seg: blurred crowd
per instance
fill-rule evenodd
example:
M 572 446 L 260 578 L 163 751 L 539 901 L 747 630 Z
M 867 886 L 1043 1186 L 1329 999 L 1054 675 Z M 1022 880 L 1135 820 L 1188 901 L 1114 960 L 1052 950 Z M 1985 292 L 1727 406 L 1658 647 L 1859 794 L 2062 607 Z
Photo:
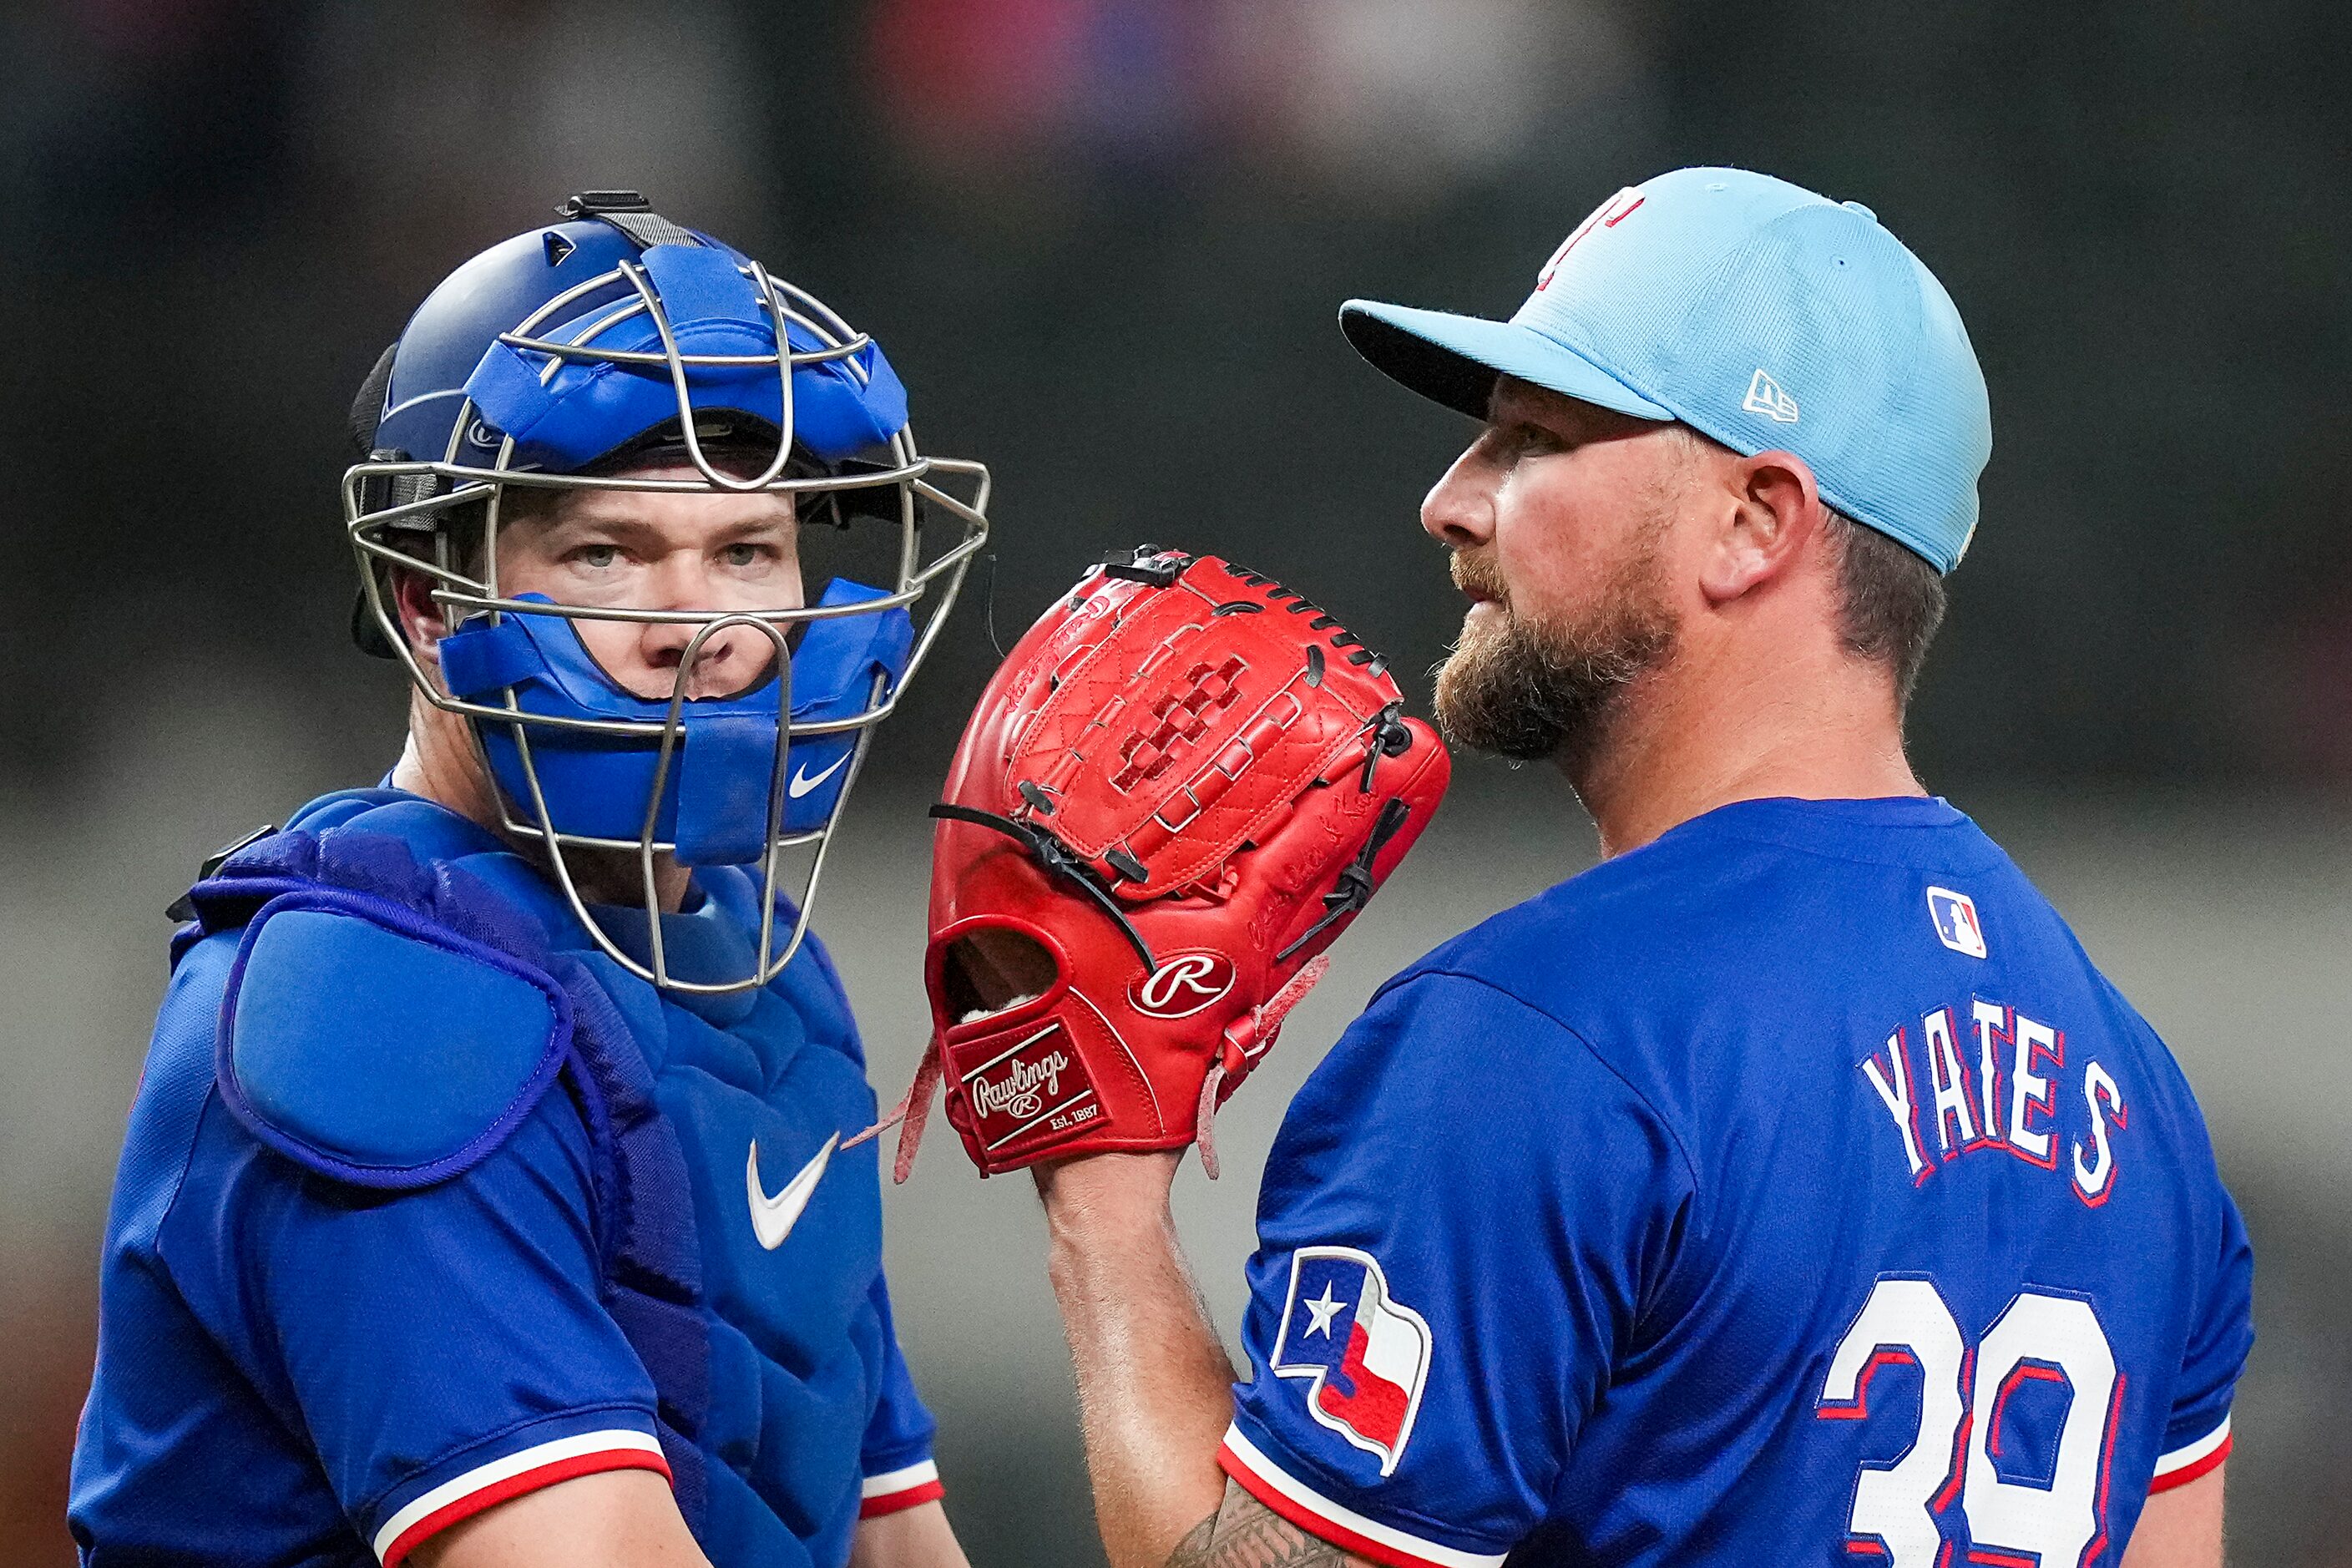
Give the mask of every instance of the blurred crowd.
M 608 0 L 37 0 L 0 16 L 10 90 L 0 96 L 0 256 L 9 266 L 0 417 L 16 459 L 5 621 L 42 655 L 0 697 L 0 770 L 68 784 L 103 721 L 64 683 L 100 647 L 210 652 L 291 679 L 330 668 L 341 555 L 330 501 L 350 390 L 420 293 L 456 259 L 537 217 L 570 189 L 625 184 L 760 251 L 877 331 L 909 377 L 930 447 L 984 455 L 1000 471 L 1006 582 L 1034 597 L 1106 536 L 1253 541 L 1268 568 L 1333 573 L 1401 653 L 1420 660 L 1444 636 L 1408 503 L 1457 435 L 1359 371 L 1329 321 L 1351 293 L 1504 312 L 1581 211 L 1625 181 L 1681 162 L 1741 162 L 1870 202 L 1938 270 L 1959 300 L 1993 385 L 1996 433 L 1982 544 L 1957 584 L 1955 631 L 1925 690 L 1920 745 L 1930 768 L 2011 779 L 2340 781 L 2352 767 L 2352 556 L 2328 482 L 2352 437 L 2344 376 L 2352 328 L 2333 290 L 2352 247 L 2340 166 L 2352 104 L 2330 81 L 2352 28 L 2341 8 L 2288 0 L 2147 16 L 2127 8 L 1892 7 L 1536 0 L 813 0 L 789 6 Z M 1330 532 L 1376 521 L 1383 543 L 1325 565 Z M 112 542 L 120 568 L 93 573 L 84 544 Z

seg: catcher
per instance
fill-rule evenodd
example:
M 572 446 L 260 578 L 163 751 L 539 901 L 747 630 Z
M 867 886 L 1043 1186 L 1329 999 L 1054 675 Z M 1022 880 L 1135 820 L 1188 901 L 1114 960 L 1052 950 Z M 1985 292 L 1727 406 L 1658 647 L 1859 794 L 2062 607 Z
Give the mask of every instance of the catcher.
M 913 674 L 984 531 L 985 470 L 918 451 L 900 381 L 874 341 L 754 260 L 621 193 L 595 193 L 460 267 L 423 303 L 358 395 L 345 513 L 364 584 L 354 630 L 412 681 L 409 747 L 381 786 L 333 793 L 216 857 L 179 909 L 173 970 L 122 1155 L 104 1252 L 99 1360 L 74 1460 L 70 1522 L 86 1563 L 294 1564 L 962 1568 L 931 1454 L 932 1426 L 892 1331 L 874 1154 L 839 1147 L 877 1109 L 845 995 L 809 924 L 816 872 L 873 731 Z M 865 535 L 881 588 L 849 575 Z
M 1422 507 L 1472 605 L 1436 688 L 1439 720 L 1456 742 L 1562 767 L 1598 824 L 1603 864 L 1444 945 L 1384 985 L 1292 1104 L 1263 1181 L 1240 1384 L 1190 1281 L 1167 1207 L 1190 1096 L 1205 1117 L 1292 992 L 1305 910 L 1337 851 L 1361 845 L 1328 907 L 1351 909 L 1408 838 L 1440 772 L 1417 735 L 1279 768 L 1254 792 L 1256 743 L 1232 752 L 1234 822 L 1152 774 L 1228 663 L 1264 687 L 1258 615 L 1175 615 L 1177 639 L 1131 638 L 1132 680 L 1095 678 L 1079 617 L 1164 613 L 1125 585 L 1089 584 L 1044 625 L 974 721 L 938 846 L 932 978 L 950 1116 L 985 1170 L 1034 1163 L 1077 1381 L 1097 1516 L 1114 1568 L 1833 1563 L 1871 1555 L 1899 1568 L 2218 1568 L 2232 1394 L 2250 1345 L 2250 1249 L 2179 1068 L 2021 872 L 1964 815 L 1921 789 L 1903 752 L 1903 710 L 1974 525 L 1990 433 L 1986 388 L 1952 301 L 1869 211 L 1735 169 L 1690 169 L 1621 192 L 1570 234 L 1510 323 L 1356 302 L 1342 324 L 1369 361 L 1484 427 Z M 1199 562 L 1169 586 L 1255 606 Z M 1224 1037 L 1188 1036 L 1196 999 Z M 1346 822 L 1392 818 L 1386 844 Z

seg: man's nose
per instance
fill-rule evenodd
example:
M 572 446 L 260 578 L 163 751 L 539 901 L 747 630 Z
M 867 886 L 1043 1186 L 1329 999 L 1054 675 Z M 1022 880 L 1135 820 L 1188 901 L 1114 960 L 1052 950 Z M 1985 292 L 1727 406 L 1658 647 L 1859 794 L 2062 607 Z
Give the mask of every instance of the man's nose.
M 1421 522 L 1425 532 L 1450 549 L 1473 548 L 1491 542 L 1494 532 L 1495 473 L 1482 458 L 1481 446 L 1474 445 L 1459 457 L 1426 494 L 1421 509 Z
M 641 608 L 672 612 L 709 608 L 705 581 L 697 563 L 681 552 L 664 556 L 654 563 L 646 581 Z M 641 645 L 656 668 L 673 667 L 701 627 L 691 623 L 646 623 Z M 705 642 L 701 657 L 708 659 L 723 633 Z
M 652 563 L 646 587 L 648 607 L 667 610 L 693 610 L 709 608 L 714 602 L 714 585 L 708 563 L 698 551 L 681 549 L 666 552 Z
M 718 586 L 703 563 L 684 552 L 658 563 L 649 583 L 645 608 L 666 611 L 699 611 L 719 616 Z M 761 632 L 751 626 L 732 626 L 714 632 L 703 640 L 695 660 L 699 673 L 719 674 L 736 658 L 753 659 L 767 644 Z M 656 669 L 676 669 L 708 621 L 646 623 L 639 644 L 649 665 Z

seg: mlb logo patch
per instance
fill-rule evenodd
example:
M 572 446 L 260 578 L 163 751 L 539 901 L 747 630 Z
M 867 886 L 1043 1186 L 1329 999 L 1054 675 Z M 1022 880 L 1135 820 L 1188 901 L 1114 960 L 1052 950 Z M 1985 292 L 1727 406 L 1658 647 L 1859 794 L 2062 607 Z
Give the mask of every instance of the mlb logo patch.
M 1432 1359 L 1433 1340 L 1425 1319 L 1392 1299 L 1380 1264 L 1366 1252 L 1345 1247 L 1308 1247 L 1295 1252 L 1285 1313 L 1269 1367 L 1279 1377 L 1307 1380 L 1307 1405 L 1314 1420 L 1379 1459 L 1383 1478 L 1394 1472 L 1409 1440 Z
M 1978 959 L 1987 958 L 1988 950 L 1977 909 L 1970 896 L 1932 886 L 1926 890 L 1932 922 L 1942 943 L 1949 949 Z

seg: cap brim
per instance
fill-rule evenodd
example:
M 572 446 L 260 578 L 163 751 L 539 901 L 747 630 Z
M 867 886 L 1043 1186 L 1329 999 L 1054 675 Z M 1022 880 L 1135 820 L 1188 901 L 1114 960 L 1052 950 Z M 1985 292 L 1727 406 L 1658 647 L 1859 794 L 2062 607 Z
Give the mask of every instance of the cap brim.
M 1506 374 L 1561 395 L 1637 417 L 1669 421 L 1676 416 L 1550 337 L 1524 325 L 1364 300 L 1350 300 L 1341 308 L 1340 322 L 1349 341 L 1371 365 L 1409 389 L 1475 419 L 1485 420 L 1496 378 Z

